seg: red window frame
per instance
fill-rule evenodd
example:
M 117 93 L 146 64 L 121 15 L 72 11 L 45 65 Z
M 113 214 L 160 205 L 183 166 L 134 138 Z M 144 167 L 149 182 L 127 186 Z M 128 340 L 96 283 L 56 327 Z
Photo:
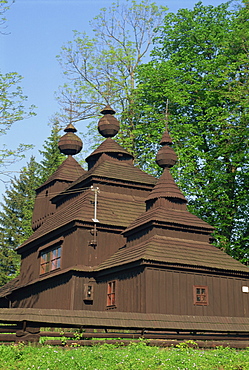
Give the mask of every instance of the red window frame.
M 200 306 L 208 305 L 208 287 L 206 286 L 193 286 L 193 293 L 194 301 L 194 305 L 202 305 Z
M 107 307 L 112 307 L 116 305 L 116 281 L 110 281 L 112 282 L 108 282 L 107 289 Z
M 46 250 L 45 250 L 40 253 L 40 274 L 44 274 L 58 269 L 61 267 L 61 245 L 59 245 Z

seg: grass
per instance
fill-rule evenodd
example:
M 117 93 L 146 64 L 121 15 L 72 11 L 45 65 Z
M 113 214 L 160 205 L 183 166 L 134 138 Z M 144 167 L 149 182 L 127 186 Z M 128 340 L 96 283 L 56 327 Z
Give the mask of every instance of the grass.
M 249 370 L 249 349 L 237 351 L 238 350 L 227 348 L 219 348 L 211 350 L 205 350 L 189 348 L 179 345 L 179 348 L 168 348 L 150 347 L 146 345 L 146 342 L 142 342 L 126 346 L 105 344 L 91 347 L 70 347 L 62 348 L 46 346 L 37 347 L 22 345 L 0 346 L 0 369 L 5 370 L 104 370 L 158 370 L 162 369 L 183 370 Z

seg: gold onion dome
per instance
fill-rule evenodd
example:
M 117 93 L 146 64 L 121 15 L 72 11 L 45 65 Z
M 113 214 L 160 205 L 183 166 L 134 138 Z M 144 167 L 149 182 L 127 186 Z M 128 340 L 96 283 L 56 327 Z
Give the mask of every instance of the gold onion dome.
M 113 137 L 118 133 L 120 126 L 118 120 L 113 116 L 116 112 L 108 105 L 99 113 L 103 114 L 103 117 L 99 120 L 98 125 L 98 130 L 101 135 L 106 138 Z
M 166 130 L 163 135 L 161 140 L 160 143 L 162 146 L 158 152 L 156 158 L 156 162 L 160 167 L 165 168 L 170 168 L 174 166 L 177 161 L 177 156 L 173 148 L 172 147 L 172 141 L 167 131 L 168 130 Z
M 59 141 L 58 145 L 60 152 L 66 155 L 74 155 L 80 152 L 83 146 L 83 144 L 80 138 L 76 135 L 75 136 L 75 132 L 77 132 L 76 128 L 70 123 L 64 130 L 67 134 L 63 135 Z

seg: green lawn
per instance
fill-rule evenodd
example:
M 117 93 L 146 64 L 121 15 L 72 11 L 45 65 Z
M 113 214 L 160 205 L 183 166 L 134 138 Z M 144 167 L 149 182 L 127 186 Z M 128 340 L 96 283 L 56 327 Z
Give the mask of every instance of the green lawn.
M 0 346 L 0 370 L 12 370 L 16 369 L 25 370 L 79 370 L 145 370 L 174 369 L 185 370 L 189 369 L 202 370 L 244 370 L 249 369 L 249 349 L 239 351 L 227 348 L 219 348 L 211 350 L 206 350 L 187 348 L 169 348 L 150 347 L 144 342 L 136 344 L 131 344 L 128 346 L 116 346 L 107 344 L 91 347 L 62 348 L 46 346 L 36 347 L 22 345 Z

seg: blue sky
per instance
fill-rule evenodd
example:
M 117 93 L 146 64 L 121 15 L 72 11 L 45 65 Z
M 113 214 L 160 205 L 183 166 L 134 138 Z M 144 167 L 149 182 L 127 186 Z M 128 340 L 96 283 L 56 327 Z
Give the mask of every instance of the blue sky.
M 31 155 L 35 155 L 36 159 L 39 160 L 39 153 L 45 140 L 50 134 L 49 120 L 59 109 L 55 96 L 55 92 L 64 81 L 62 72 L 56 58 L 60 51 L 62 45 L 73 38 L 73 30 L 84 31 L 91 36 L 89 22 L 98 14 L 100 9 L 112 4 L 114 0 L 16 0 L 7 13 L 7 35 L 0 35 L 0 69 L 2 73 L 17 72 L 23 76 L 22 87 L 24 92 L 28 97 L 28 104 L 35 104 L 37 116 L 15 123 L 6 135 L 0 137 L 0 145 L 6 144 L 8 148 L 16 148 L 19 143 L 34 144 L 35 148 L 27 152 L 24 160 L 15 164 L 11 168 L 17 176 L 19 169 L 29 161 Z M 180 8 L 192 8 L 197 1 L 191 0 L 157 0 L 156 4 L 167 6 L 173 13 Z M 218 0 L 204 0 L 203 4 L 216 6 L 225 1 Z M 83 133 L 86 123 L 82 122 L 77 124 L 77 129 Z M 6 187 L 0 180 L 0 198 Z

